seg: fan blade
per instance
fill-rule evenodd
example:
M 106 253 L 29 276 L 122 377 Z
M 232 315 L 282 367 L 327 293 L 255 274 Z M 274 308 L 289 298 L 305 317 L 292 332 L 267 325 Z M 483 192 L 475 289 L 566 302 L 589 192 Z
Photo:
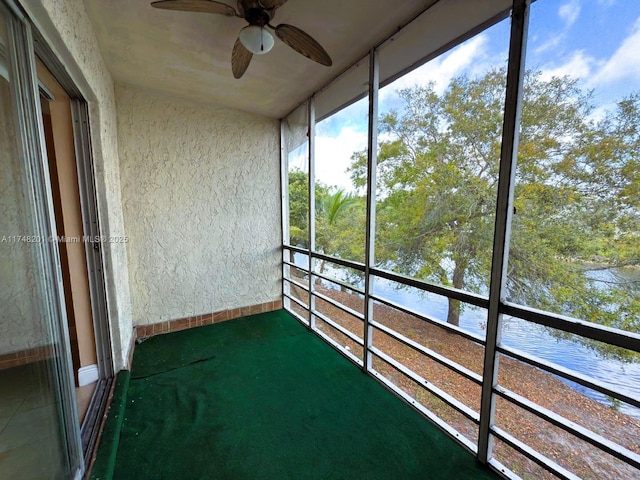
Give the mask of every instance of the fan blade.
M 273 9 L 278 8 L 285 4 L 288 0 L 258 0 L 260 5 L 265 9 Z
M 162 0 L 150 3 L 152 7 L 162 9 L 183 11 L 211 13 L 229 16 L 239 16 L 233 7 L 224 3 L 211 0 Z
M 276 35 L 286 44 L 298 52 L 312 60 L 323 65 L 332 66 L 332 61 L 329 55 L 319 43 L 309 35 L 296 27 L 286 24 L 280 24 L 275 29 Z
M 247 69 L 251 61 L 253 54 L 248 50 L 244 46 L 238 37 L 233 47 L 231 63 L 232 61 L 232 71 L 235 78 L 237 79 L 241 78 Z

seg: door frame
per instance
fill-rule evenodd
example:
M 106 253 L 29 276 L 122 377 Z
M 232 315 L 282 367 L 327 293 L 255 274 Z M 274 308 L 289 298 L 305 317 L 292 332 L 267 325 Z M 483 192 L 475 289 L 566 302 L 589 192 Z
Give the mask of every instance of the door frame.
M 94 162 L 92 150 L 88 103 L 63 64 L 49 46 L 42 35 L 34 27 L 33 32 L 35 54 L 63 88 L 71 100 L 74 142 L 84 234 L 92 239 L 103 239 L 99 216 Z M 90 289 L 100 378 L 114 377 L 114 366 L 108 317 L 107 301 L 103 251 L 100 241 L 91 242 L 93 248 L 85 248 L 89 273 Z
M 42 198 L 37 220 L 39 231 L 56 232 L 52 197 L 39 96 L 40 92 L 49 93 L 38 83 L 35 57 L 39 58 L 71 99 L 74 145 L 81 203 L 82 224 L 85 236 L 100 240 L 89 245 L 93 248 L 85 248 L 99 375 L 99 380 L 83 423 L 79 424 L 75 395 L 68 328 L 58 246 L 51 242 L 42 248 L 40 259 L 43 266 L 43 289 L 50 318 L 56 319 L 51 326 L 65 351 L 55 352 L 62 360 L 59 368 L 61 404 L 65 421 L 67 457 L 70 469 L 77 476 L 83 475 L 93 452 L 113 381 L 115 365 L 108 311 L 105 270 L 106 261 L 101 242 L 103 238 L 99 220 L 97 189 L 89 119 L 89 104 L 65 66 L 17 0 L 0 0 L 11 16 L 12 27 L 8 33 L 9 45 L 17 64 L 16 80 L 21 137 L 20 147 L 30 172 L 27 188 Z
M 17 147 L 23 167 L 23 187 L 27 201 L 31 206 L 30 231 L 34 233 L 34 263 L 41 273 L 37 277 L 37 290 L 41 303 L 37 306 L 40 310 L 39 315 L 45 320 L 52 346 L 49 356 L 53 359 L 51 372 L 57 398 L 58 412 L 61 422 L 61 438 L 64 450 L 63 455 L 66 470 L 77 478 L 84 472 L 85 465 L 78 422 L 78 413 L 74 393 L 73 374 L 60 262 L 59 249 L 55 242 L 47 241 L 56 231 L 51 184 L 49 176 L 41 107 L 34 52 L 34 45 L 31 24 L 26 16 L 11 0 L 2 0 L 1 8 L 6 16 L 7 36 L 7 61 L 11 66 L 9 73 L 16 130 Z
M 73 128 L 74 149 L 77 171 L 83 229 L 84 236 L 90 241 L 84 242 L 92 313 L 99 378 L 87 412 L 81 426 L 81 439 L 85 462 L 88 466 L 98 437 L 101 420 L 105 411 L 114 376 L 114 363 L 106 293 L 105 262 L 102 245 L 103 237 L 99 218 L 94 161 L 92 151 L 89 112 L 88 103 L 78 88 L 65 67 L 35 27 L 33 33 L 35 54 L 64 90 L 70 99 Z

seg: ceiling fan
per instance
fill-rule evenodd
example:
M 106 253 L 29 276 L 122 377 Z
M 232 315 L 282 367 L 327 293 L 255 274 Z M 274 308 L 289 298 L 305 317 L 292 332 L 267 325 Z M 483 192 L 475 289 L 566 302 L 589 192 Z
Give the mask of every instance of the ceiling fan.
M 254 54 L 264 54 L 271 50 L 274 44 L 274 38 L 270 31 L 274 31 L 277 37 L 294 50 L 312 60 L 323 65 L 331 66 L 333 61 L 322 46 L 308 34 L 296 27 L 286 24 L 281 24 L 275 27 L 270 23 L 274 16 L 277 8 L 285 4 L 288 0 L 237 0 L 237 11 L 232 5 L 212 0 L 162 0 L 152 2 L 150 6 L 161 9 L 210 13 L 243 18 L 250 24 L 241 30 L 239 36 L 234 45 L 231 58 L 233 76 L 237 79 L 241 78 L 247 69 Z

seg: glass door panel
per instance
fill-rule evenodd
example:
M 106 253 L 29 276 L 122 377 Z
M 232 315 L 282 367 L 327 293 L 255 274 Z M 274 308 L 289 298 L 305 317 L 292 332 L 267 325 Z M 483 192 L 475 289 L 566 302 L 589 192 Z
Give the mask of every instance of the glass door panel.
M 71 477 L 80 465 L 75 444 L 77 419 L 69 405 L 69 377 L 67 340 L 63 334 L 64 311 L 59 308 L 58 281 L 55 243 L 51 243 L 54 232 L 48 227 L 49 195 L 48 183 L 37 149 L 38 142 L 37 109 L 34 99 L 35 93 L 28 90 L 31 84 L 24 79 L 33 73 L 29 63 L 31 53 L 26 49 L 28 31 L 0 5 L 0 315 L 0 478 L 58 479 Z

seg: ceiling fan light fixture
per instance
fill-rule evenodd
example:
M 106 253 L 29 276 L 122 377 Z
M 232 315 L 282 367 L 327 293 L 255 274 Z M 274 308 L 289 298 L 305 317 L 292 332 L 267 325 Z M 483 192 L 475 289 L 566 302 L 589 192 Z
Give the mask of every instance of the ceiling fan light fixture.
M 252 53 L 258 55 L 267 53 L 274 47 L 274 37 L 266 28 L 256 25 L 249 25 L 240 31 L 239 38 L 244 47 Z

